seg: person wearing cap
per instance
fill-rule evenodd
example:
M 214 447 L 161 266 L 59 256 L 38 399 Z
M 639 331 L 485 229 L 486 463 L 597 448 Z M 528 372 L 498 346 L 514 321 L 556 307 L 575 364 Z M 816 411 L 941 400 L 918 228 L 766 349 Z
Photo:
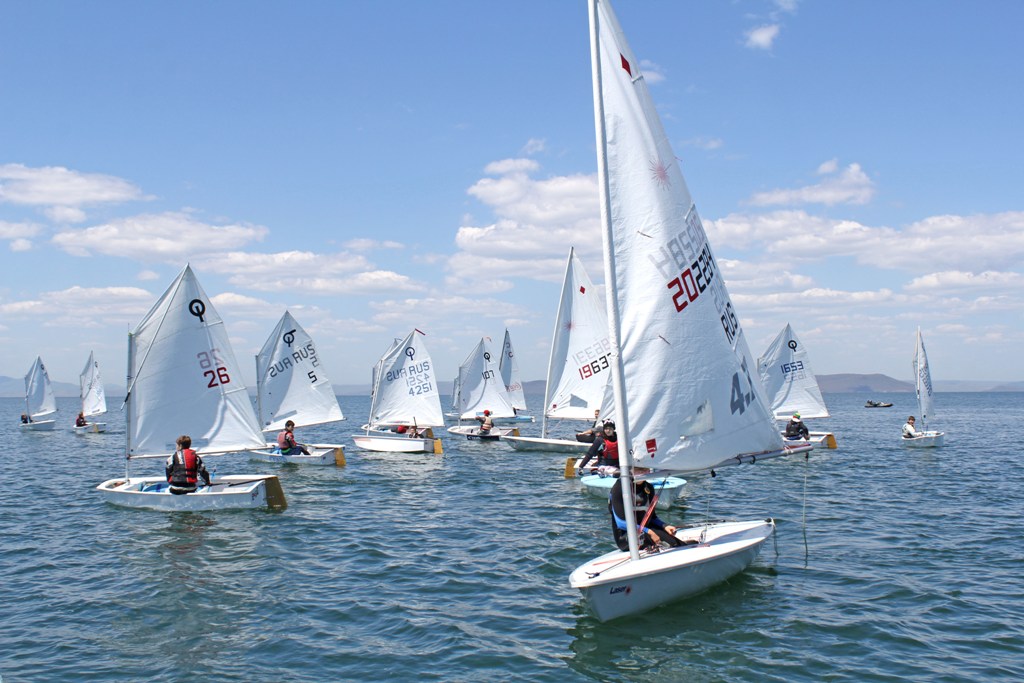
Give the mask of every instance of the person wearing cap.
M 922 435 L 916 430 L 915 423 L 915 417 L 912 415 L 907 418 L 906 424 L 902 427 L 902 434 L 903 438 L 914 438 Z
M 674 536 L 677 527 L 666 523 L 658 517 L 654 509 L 656 503 L 654 487 L 648 481 L 633 478 L 634 495 L 633 502 L 636 526 L 641 548 L 655 547 L 662 542 L 674 548 L 685 544 Z M 618 479 L 611 489 L 608 508 L 610 513 L 614 540 L 618 548 L 624 551 L 629 550 L 627 525 L 625 519 L 622 480 Z M 647 468 L 633 467 L 634 477 L 649 473 Z
M 491 412 L 487 409 L 485 409 L 482 416 L 476 416 L 476 418 L 481 424 L 479 428 L 479 433 L 485 435 L 490 433 L 494 426 L 493 420 L 491 417 Z
M 807 440 L 809 437 L 809 431 L 805 424 L 803 423 L 799 412 L 795 412 L 790 420 L 787 424 L 785 431 L 785 438 L 788 440 Z
M 596 437 L 586 455 L 579 464 L 578 469 L 582 472 L 589 463 L 596 458 L 594 467 L 618 467 L 619 461 L 617 435 L 615 429 L 615 423 L 611 421 L 606 421 L 603 426 L 602 433 Z

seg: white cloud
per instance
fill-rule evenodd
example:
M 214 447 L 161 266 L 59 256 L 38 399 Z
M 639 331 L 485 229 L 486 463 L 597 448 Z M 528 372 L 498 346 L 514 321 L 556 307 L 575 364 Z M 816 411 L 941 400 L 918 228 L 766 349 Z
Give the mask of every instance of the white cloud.
M 758 49 L 767 50 L 771 49 L 775 40 L 779 36 L 780 27 L 777 23 L 756 27 L 747 31 L 745 46 L 752 49 Z
M 827 177 L 818 183 L 794 189 L 776 189 L 754 194 L 749 200 L 750 204 L 760 206 L 788 204 L 792 205 L 816 203 L 830 206 L 838 204 L 865 204 L 871 200 L 875 193 L 874 184 L 857 163 L 853 163 L 840 171 L 836 160 L 823 163 L 818 169 L 818 174 Z
M 652 61 L 641 59 L 640 64 L 641 71 L 645 80 L 650 84 L 657 84 L 666 80 L 662 67 Z
M 695 137 L 683 141 L 682 145 L 705 150 L 712 150 L 721 148 L 724 144 L 723 140 L 719 138 Z
M 40 226 L 30 223 L 13 223 L 0 220 L 0 239 L 8 239 L 27 238 L 36 236 L 41 230 Z
M 348 240 L 343 245 L 345 248 L 357 251 L 367 251 L 385 249 L 402 249 L 404 245 L 400 242 L 388 240 L 376 240 L 368 238 Z
M 31 250 L 33 245 L 31 241 L 26 239 L 19 238 L 11 241 L 9 245 L 11 251 L 16 252 L 22 252 Z
M 1024 275 L 1016 272 L 1006 272 L 986 271 L 978 274 L 961 271 L 944 271 L 915 278 L 905 286 L 906 291 L 919 292 L 982 289 L 989 291 L 999 289 L 1011 289 L 1019 292 L 1024 284 Z
M 542 139 L 530 138 L 521 150 L 521 154 L 526 155 L 536 154 L 542 152 L 546 149 L 546 140 Z
M 44 210 L 44 214 L 53 222 L 62 224 L 79 223 L 86 220 L 86 213 L 81 209 L 76 207 L 60 206 L 53 206 Z
M 515 173 L 526 173 L 532 171 L 538 170 L 540 167 L 539 163 L 534 160 L 526 158 L 517 158 L 501 160 L 489 163 L 483 171 L 489 175 L 503 175 Z
M 142 317 L 152 304 L 155 295 L 143 289 L 134 287 L 103 287 L 99 288 L 74 286 L 64 290 L 43 292 L 35 299 L 0 304 L 0 313 L 9 318 L 28 317 L 44 317 L 43 324 L 51 327 L 95 328 L 108 326 L 113 322 L 129 323 Z
M 159 274 L 151 270 L 144 270 L 138 273 L 137 278 L 141 281 L 150 281 L 155 280 L 160 278 Z
M 62 167 L 30 168 L 20 164 L 0 164 L 0 202 L 27 205 L 56 206 L 73 207 L 91 204 L 131 201 L 145 199 L 140 189 L 132 183 L 117 177 L 95 173 L 82 173 Z
M 144 214 L 115 220 L 102 225 L 81 229 L 65 230 L 54 236 L 52 242 L 68 253 L 77 256 L 100 254 L 136 259 L 144 262 L 161 261 L 180 264 L 197 255 L 237 248 L 254 241 L 262 240 L 268 231 L 265 227 L 248 224 L 213 225 L 200 221 L 189 213 L 169 212 L 155 215 Z

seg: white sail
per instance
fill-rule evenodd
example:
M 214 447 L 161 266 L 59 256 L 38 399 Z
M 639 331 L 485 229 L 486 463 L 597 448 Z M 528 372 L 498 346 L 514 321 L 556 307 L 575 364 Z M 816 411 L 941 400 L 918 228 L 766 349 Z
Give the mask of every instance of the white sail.
M 919 327 L 917 331 L 915 352 L 913 362 L 916 392 L 921 415 L 921 429 L 926 429 L 927 420 L 934 415 L 933 398 L 933 390 L 929 366 L 922 335 Z
M 526 405 L 524 392 L 520 377 L 518 367 L 509 332 L 506 328 L 502 353 L 499 363 L 499 370 L 508 395 L 508 401 L 516 410 L 526 410 Z
M 799 412 L 802 418 L 825 418 L 830 416 L 814 374 L 805 348 L 788 323 L 770 345 L 758 362 L 759 373 L 776 419 L 788 418 L 795 412 Z
M 607 297 L 615 350 L 617 336 L 623 376 L 615 391 L 618 420 L 636 464 L 668 470 L 691 471 L 711 468 L 739 454 L 781 450 L 784 445 L 763 395 L 741 327 L 696 209 L 652 101 L 638 61 L 627 44 L 617 20 L 606 2 L 598 2 L 599 99 L 596 113 L 603 141 L 599 163 L 605 167 L 602 211 L 605 216 L 606 276 L 614 286 Z
M 25 378 L 26 406 L 26 413 L 33 419 L 53 414 L 57 411 L 55 396 L 45 367 L 40 357 L 37 357 Z
M 129 337 L 127 417 L 128 457 L 173 452 L 178 435 L 191 435 L 193 447 L 206 452 L 226 452 L 265 447 L 265 442 L 222 321 L 190 268 L 186 266 Z
M 87 417 L 99 415 L 105 413 L 107 409 L 105 394 L 97 362 L 94 359 L 94 355 L 91 351 L 89 358 L 80 376 L 80 395 L 83 415 Z
M 568 258 L 554 330 L 546 384 L 547 389 L 545 416 L 556 419 L 571 419 L 592 420 L 596 409 L 600 409 L 611 377 L 611 354 L 605 300 L 597 295 L 596 289 L 572 248 Z M 602 417 L 610 417 L 610 412 L 601 411 Z
M 458 382 L 459 386 L 459 411 L 462 419 L 471 419 L 484 410 L 489 410 L 493 417 L 510 417 L 515 415 L 515 411 L 507 399 L 507 393 L 498 373 L 498 368 L 488 342 L 488 338 L 482 338 L 473 351 L 460 366 Z
M 445 425 L 433 363 L 422 338 L 424 334 L 414 329 L 405 339 L 391 346 L 375 367 L 375 381 L 370 416 L 370 427 L 401 424 L 422 427 L 437 427 Z
M 299 427 L 338 421 L 344 417 L 313 340 L 291 315 L 286 311 L 256 357 L 259 420 L 263 430 L 272 431 L 283 429 L 286 422 L 291 419 Z

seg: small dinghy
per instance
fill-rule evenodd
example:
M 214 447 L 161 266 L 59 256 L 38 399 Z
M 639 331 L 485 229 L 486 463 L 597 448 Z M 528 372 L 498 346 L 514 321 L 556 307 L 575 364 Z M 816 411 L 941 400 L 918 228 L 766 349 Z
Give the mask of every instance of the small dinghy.
M 301 427 L 330 423 L 345 419 L 314 342 L 287 309 L 256 357 L 257 383 L 257 410 L 262 431 L 274 434 L 282 431 L 289 420 Z M 274 442 L 263 449 L 250 451 L 250 460 L 287 464 L 332 465 L 345 466 L 344 446 L 337 444 L 303 444 L 309 452 L 284 455 Z
M 374 366 L 370 415 L 363 434 L 353 434 L 351 438 L 357 447 L 367 451 L 391 453 L 428 453 L 440 455 L 443 451 L 441 440 L 434 437 L 432 428 L 443 426 L 444 421 L 433 363 L 423 339 L 425 335 L 415 328 L 405 339 L 395 341 Z
M 57 412 L 55 395 L 47 372 L 41 358 L 37 357 L 25 378 L 25 413 L 19 426 L 21 431 L 53 431 L 55 424 L 55 419 L 43 419 Z
M 106 413 L 107 409 L 105 394 L 98 365 L 94 358 L 94 354 L 91 352 L 83 372 L 80 375 L 80 390 L 81 414 L 85 419 Z M 81 435 L 92 433 L 102 433 L 106 431 L 106 423 L 87 420 L 85 425 L 73 425 L 74 434 Z
M 279 480 L 274 475 L 246 474 L 213 477 L 210 485 L 185 494 L 171 494 L 165 477 L 131 477 L 129 469 L 133 459 L 159 459 L 161 468 L 174 448 L 178 435 L 188 435 L 203 460 L 215 455 L 261 448 L 266 445 L 222 320 L 188 264 L 128 338 L 128 390 L 125 402 L 126 426 L 126 454 L 125 477 L 106 480 L 97 487 L 104 500 L 116 505 L 146 509 L 191 511 L 262 507 L 283 508 L 287 505 Z
M 670 508 L 681 494 L 686 482 L 683 478 L 670 476 L 648 479 L 649 483 L 653 486 L 658 497 L 656 507 L 663 510 Z M 613 475 L 593 474 L 582 476 L 579 480 L 583 491 L 607 501 L 613 486 L 619 478 L 617 472 Z
M 934 405 L 933 392 L 929 366 L 922 335 L 919 327 L 917 333 L 917 343 L 913 363 L 916 393 L 923 431 L 916 432 L 916 436 L 908 437 L 905 433 L 901 439 L 901 446 L 912 448 L 941 448 L 944 444 L 944 432 L 938 431 L 928 431 L 926 427 L 927 421 L 934 413 Z

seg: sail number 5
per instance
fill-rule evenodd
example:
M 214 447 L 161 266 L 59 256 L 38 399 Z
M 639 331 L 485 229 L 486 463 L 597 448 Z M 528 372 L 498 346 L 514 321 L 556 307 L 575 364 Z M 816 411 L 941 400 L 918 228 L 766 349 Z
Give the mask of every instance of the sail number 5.
M 226 367 L 219 355 L 219 349 L 213 348 L 209 351 L 204 351 L 196 354 L 199 365 L 203 372 L 203 377 L 208 379 L 207 388 L 213 388 L 230 383 L 230 377 Z

